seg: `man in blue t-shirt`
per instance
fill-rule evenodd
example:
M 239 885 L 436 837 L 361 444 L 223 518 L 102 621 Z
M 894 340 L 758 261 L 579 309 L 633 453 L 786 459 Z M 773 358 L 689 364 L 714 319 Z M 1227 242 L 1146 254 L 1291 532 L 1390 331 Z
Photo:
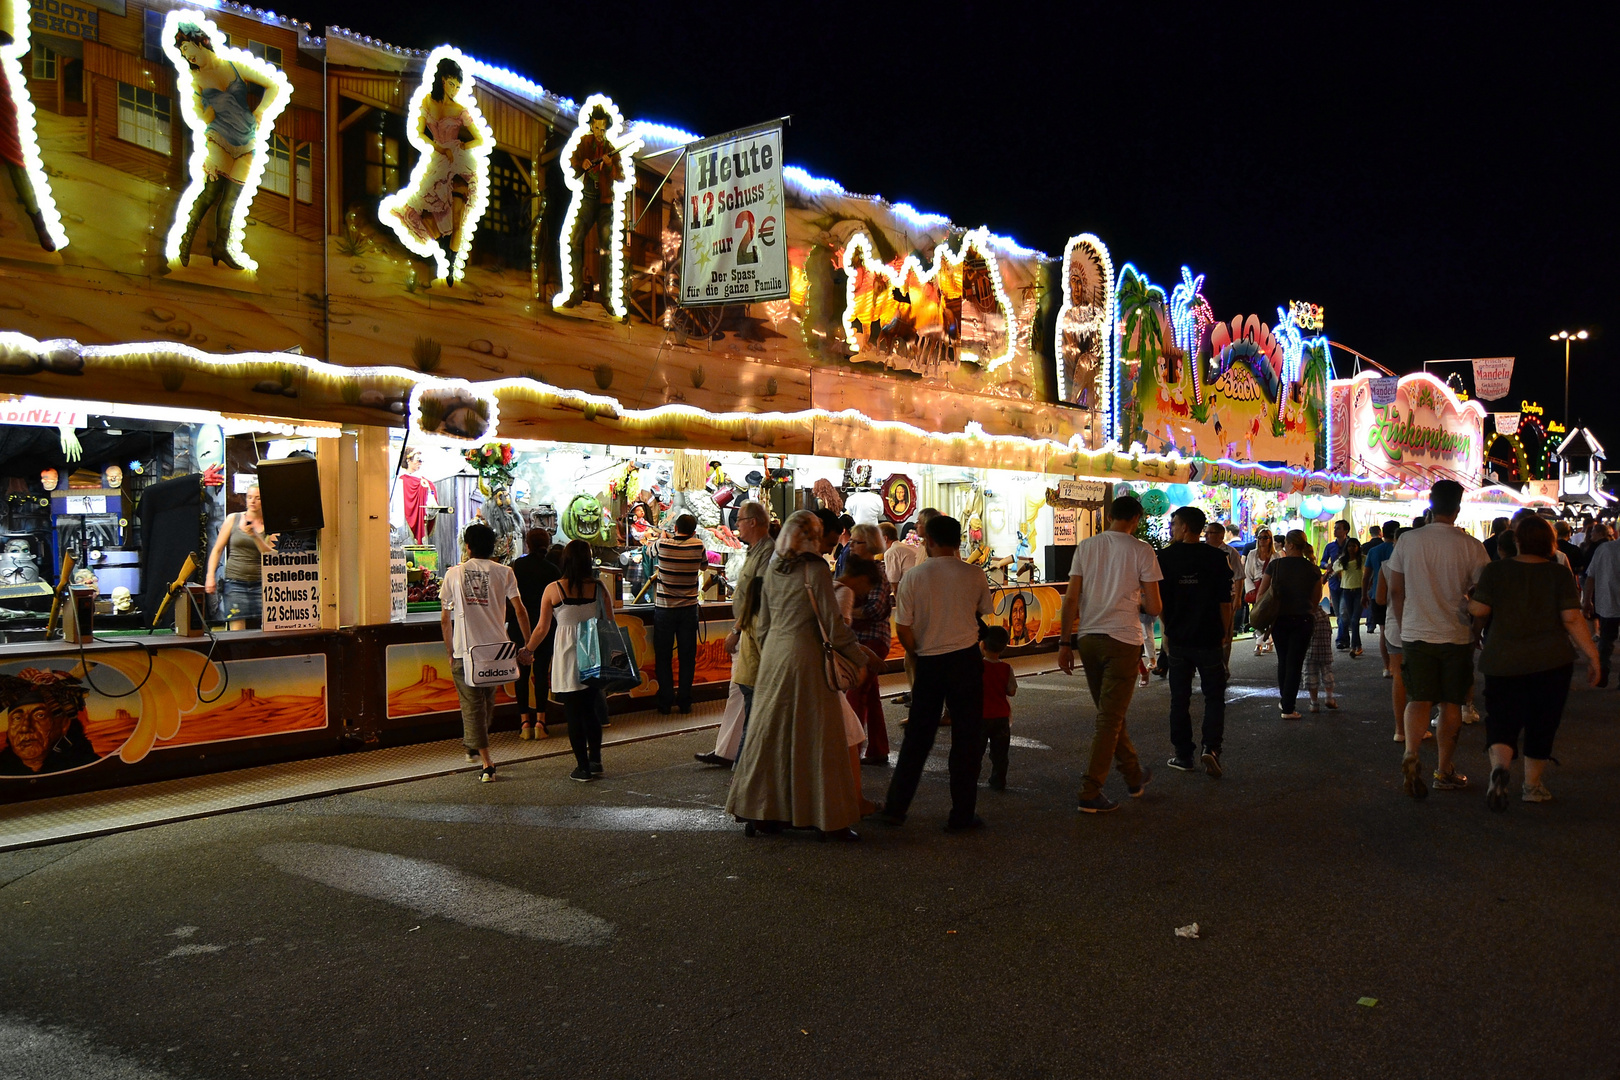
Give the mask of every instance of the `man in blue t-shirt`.
M 1334 523 L 1334 539 L 1325 546 L 1319 565 L 1327 582 L 1331 603 L 1330 614 L 1337 614 L 1339 610 L 1339 595 L 1340 589 L 1338 577 L 1329 577 L 1337 560 L 1344 552 L 1350 533 L 1350 527 L 1347 521 L 1340 519 Z M 1344 649 L 1348 647 L 1345 630 L 1341 625 L 1337 638 L 1337 648 Z
M 1375 629 L 1381 629 L 1385 621 L 1387 606 L 1376 603 L 1378 578 L 1382 566 L 1393 551 L 1399 528 L 1398 522 L 1390 520 L 1383 524 L 1381 542 L 1370 546 L 1364 554 L 1365 572 L 1363 579 L 1363 593 L 1368 605 L 1367 630 L 1370 635 Z M 1380 652 L 1383 663 L 1383 677 L 1391 678 L 1390 660 L 1383 634 L 1379 632 Z

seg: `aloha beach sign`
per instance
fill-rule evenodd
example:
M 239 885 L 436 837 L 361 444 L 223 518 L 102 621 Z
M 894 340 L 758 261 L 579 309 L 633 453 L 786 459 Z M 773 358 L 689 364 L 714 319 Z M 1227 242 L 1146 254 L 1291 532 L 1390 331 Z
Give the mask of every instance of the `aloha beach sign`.
M 1336 385 L 1332 397 L 1334 407 L 1332 461 L 1333 469 L 1424 484 L 1447 477 L 1477 484 L 1482 460 L 1484 407 L 1477 402 L 1462 402 L 1443 383 L 1428 374 L 1416 373 L 1400 377 L 1394 400 L 1388 404 L 1375 404 L 1371 384 L 1375 373 L 1365 372 L 1353 379 Z

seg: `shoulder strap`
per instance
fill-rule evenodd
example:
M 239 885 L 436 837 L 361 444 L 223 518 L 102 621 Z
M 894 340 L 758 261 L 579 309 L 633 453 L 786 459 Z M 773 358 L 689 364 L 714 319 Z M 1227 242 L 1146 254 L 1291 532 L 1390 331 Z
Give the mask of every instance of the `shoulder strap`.
M 808 561 L 804 567 L 804 584 L 812 609 L 814 617 L 813 621 L 817 632 L 818 638 L 824 650 L 831 648 L 829 636 L 822 625 L 822 617 L 817 600 L 810 579 Z

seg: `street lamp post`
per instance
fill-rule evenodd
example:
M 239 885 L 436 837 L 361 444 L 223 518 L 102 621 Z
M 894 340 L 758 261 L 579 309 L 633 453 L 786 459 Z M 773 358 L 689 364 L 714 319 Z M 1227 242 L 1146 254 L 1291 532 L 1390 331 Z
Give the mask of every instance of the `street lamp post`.
M 1568 429 L 1570 424 L 1569 405 L 1570 344 L 1578 340 L 1583 341 L 1589 339 L 1589 333 L 1586 329 L 1573 332 L 1564 330 L 1550 336 L 1550 340 L 1555 342 L 1562 341 L 1565 347 L 1565 387 L 1563 417 L 1565 428 Z

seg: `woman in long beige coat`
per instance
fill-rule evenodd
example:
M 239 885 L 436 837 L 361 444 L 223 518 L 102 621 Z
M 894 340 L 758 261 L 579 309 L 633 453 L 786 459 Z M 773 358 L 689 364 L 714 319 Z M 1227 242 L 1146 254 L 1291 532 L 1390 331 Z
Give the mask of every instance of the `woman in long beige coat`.
M 733 779 L 725 809 L 741 820 L 769 832 L 786 827 L 814 827 L 831 839 L 859 839 L 851 827 L 860 817 L 860 791 L 852 774 L 840 696 L 828 686 L 807 581 L 820 611 L 820 625 L 835 649 L 857 666 L 865 664 L 865 653 L 838 614 L 831 575 L 820 553 L 820 522 L 806 510 L 791 514 L 777 539 L 776 558 L 763 573 L 761 604 L 754 626 L 762 647 L 748 734 Z

